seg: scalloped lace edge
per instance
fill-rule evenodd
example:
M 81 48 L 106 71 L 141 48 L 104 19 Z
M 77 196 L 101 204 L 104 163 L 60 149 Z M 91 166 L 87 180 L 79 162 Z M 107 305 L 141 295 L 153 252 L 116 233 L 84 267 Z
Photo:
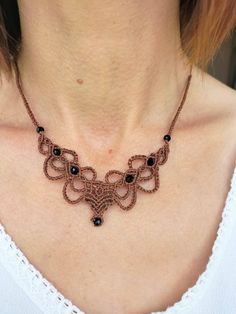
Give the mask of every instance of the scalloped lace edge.
M 223 251 L 224 245 L 227 239 L 227 232 L 231 234 L 234 221 L 231 217 L 233 210 L 236 210 L 236 166 L 235 166 L 231 177 L 229 190 L 222 210 L 221 219 L 217 231 L 215 240 L 212 247 L 211 254 L 208 259 L 208 261 L 203 272 L 199 275 L 194 285 L 187 289 L 179 300 L 172 305 L 168 307 L 163 311 L 149 313 L 152 314 L 176 314 L 180 313 L 183 314 L 181 310 L 188 309 L 194 305 L 193 303 L 198 300 L 205 290 L 207 284 L 210 278 L 213 274 L 216 267 L 218 265 L 221 254 L 220 255 L 220 250 Z
M 0 224 L 0 261 L 13 277 L 17 283 L 34 302 L 44 313 L 53 314 L 85 314 L 69 300 L 66 298 L 32 265 L 10 236 L 10 235 L 6 233 L 4 226 Z M 195 284 L 184 293 L 179 301 L 170 306 L 165 311 L 149 313 L 152 314 L 169 314 L 174 313 L 191 305 L 194 299 L 196 299 L 203 291 L 203 285 L 206 285 L 207 281 L 213 271 L 213 266 L 216 264 L 220 254 L 216 254 L 223 245 L 229 225 L 232 221 L 229 216 L 233 211 L 233 204 L 236 204 L 236 167 L 235 167 L 231 178 L 230 187 L 221 216 L 221 220 L 217 231 L 217 235 L 212 248 L 212 251 L 204 271 L 199 276 Z
M 10 236 L 6 232 L 4 227 L 0 223 L 0 263 L 2 262 L 3 265 L 11 275 L 20 288 L 22 288 L 26 294 L 39 308 L 43 313 L 54 314 L 86 314 L 74 305 L 73 305 L 71 301 L 67 299 L 32 265 L 20 249 L 16 245 Z

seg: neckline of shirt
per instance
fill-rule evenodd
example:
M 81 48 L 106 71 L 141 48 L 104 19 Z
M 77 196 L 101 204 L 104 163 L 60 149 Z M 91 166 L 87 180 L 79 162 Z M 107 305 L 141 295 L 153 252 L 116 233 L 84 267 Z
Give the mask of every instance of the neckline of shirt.
M 11 274 L 15 281 L 44 313 L 67 314 L 86 314 L 82 311 L 61 293 L 57 290 L 55 286 L 46 279 L 31 263 L 6 231 L 3 225 L 0 222 L 0 261 L 10 274 Z M 206 265 L 205 270 L 201 273 L 193 286 L 187 289 L 179 300 L 165 310 L 160 312 L 153 312 L 149 314 L 160 314 L 183 313 L 180 311 L 186 308 L 191 308 L 203 293 L 207 287 L 207 283 L 209 283 L 211 278 L 219 263 L 220 257 L 223 253 L 225 244 L 233 228 L 231 228 L 234 222 L 232 218 L 234 203 L 236 206 L 236 165 L 235 167 L 230 181 L 230 185 L 222 212 L 221 220 L 218 226 L 217 233 L 212 249 L 211 254 Z

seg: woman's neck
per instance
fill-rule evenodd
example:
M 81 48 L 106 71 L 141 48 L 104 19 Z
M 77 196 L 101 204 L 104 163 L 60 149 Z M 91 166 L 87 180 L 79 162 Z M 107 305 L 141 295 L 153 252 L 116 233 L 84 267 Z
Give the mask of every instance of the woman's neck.
M 102 1 L 72 0 L 68 1 L 62 0 L 50 1 L 46 0 L 31 2 L 24 0 L 20 0 L 19 4 L 22 33 L 22 47 L 18 62 L 22 77 L 25 93 L 29 98 L 40 122 L 49 127 L 63 123 L 73 135 L 81 131 L 102 136 L 124 136 L 137 126 L 154 123 L 160 118 L 159 122 L 167 123 L 171 113 L 175 110 L 177 101 L 186 78 L 188 68 L 181 50 L 178 15 L 178 1 L 165 1 L 159 0 L 137 1 L 110 0 Z

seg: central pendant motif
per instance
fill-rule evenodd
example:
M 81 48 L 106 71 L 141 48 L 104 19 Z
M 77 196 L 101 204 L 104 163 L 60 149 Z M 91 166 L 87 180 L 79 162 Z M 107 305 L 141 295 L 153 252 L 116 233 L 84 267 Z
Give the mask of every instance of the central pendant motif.
M 71 204 L 77 204 L 83 201 L 87 202 L 93 212 L 91 220 L 95 226 L 102 226 L 104 213 L 112 204 L 117 204 L 121 209 L 126 210 L 132 209 L 136 202 L 137 194 L 138 190 L 149 193 L 157 191 L 159 187 L 159 166 L 164 164 L 168 160 L 169 146 L 168 141 L 156 152 L 149 155 L 134 155 L 128 161 L 128 169 L 124 172 L 116 170 L 111 170 L 106 173 L 104 181 L 97 180 L 97 174 L 94 168 L 90 167 L 83 167 L 79 164 L 77 152 L 63 148 L 55 144 L 41 132 L 38 141 L 39 152 L 47 156 L 44 162 L 44 172 L 47 178 L 51 180 L 64 180 L 63 193 L 64 199 Z
M 104 212 L 108 209 L 108 207 L 114 204 L 114 193 L 115 189 L 112 185 L 105 183 L 101 181 L 95 181 L 93 182 L 86 182 L 85 196 L 85 200 L 90 206 L 94 214 L 94 215 L 91 219 L 94 223 L 97 227 L 97 225 L 101 225 L 103 221 L 102 217 Z

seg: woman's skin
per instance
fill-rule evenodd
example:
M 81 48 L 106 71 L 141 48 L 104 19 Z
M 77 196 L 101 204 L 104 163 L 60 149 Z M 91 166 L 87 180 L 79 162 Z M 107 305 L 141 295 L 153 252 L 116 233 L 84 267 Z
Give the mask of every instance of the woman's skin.
M 130 211 L 126 212 L 113 205 L 105 214 L 103 227 L 95 228 L 90 221 L 92 213 L 87 204 L 69 205 L 62 199 L 62 182 L 50 182 L 44 175 L 42 169 L 44 158 L 37 150 L 37 136 L 17 91 L 14 79 L 7 80 L 3 72 L 0 99 L 0 150 L 1 156 L 0 173 L 1 177 L 0 194 L 1 199 L 0 220 L 17 244 L 29 259 L 62 293 L 87 314 L 144 314 L 164 309 L 180 299 L 181 295 L 195 282 L 206 266 L 216 234 L 235 163 L 236 151 L 235 131 L 236 119 L 236 92 L 194 67 L 192 82 L 187 100 L 173 134 L 168 162 L 160 168 L 160 190 L 152 194 L 138 193 L 137 205 Z M 189 66 L 181 50 L 178 20 L 178 1 L 150 0 L 146 1 L 98 0 L 94 1 L 76 0 L 50 0 L 35 1 L 19 0 L 23 42 L 19 60 L 25 92 L 39 121 L 46 128 L 48 136 L 60 145 L 78 151 L 81 165 L 94 166 L 101 180 L 109 169 L 126 170 L 128 158 L 135 154 L 147 154 L 158 149 L 163 144 L 162 137 L 167 131 L 176 109 L 179 98 L 189 71 Z

